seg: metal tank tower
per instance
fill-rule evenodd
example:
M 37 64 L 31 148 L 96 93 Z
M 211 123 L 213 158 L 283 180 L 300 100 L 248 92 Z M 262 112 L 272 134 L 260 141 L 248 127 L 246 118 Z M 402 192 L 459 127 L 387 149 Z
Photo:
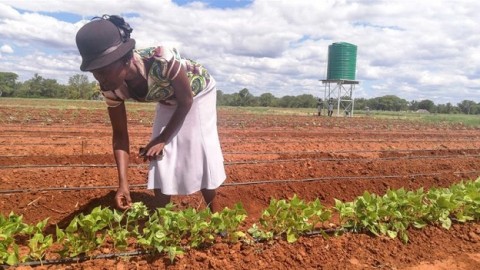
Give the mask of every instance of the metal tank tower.
M 356 66 L 357 46 L 346 42 L 336 42 L 328 46 L 328 55 L 327 78 L 321 81 L 325 88 L 324 93 L 324 103 L 328 107 L 328 103 L 333 101 L 337 111 L 337 116 L 344 114 L 347 116 L 353 116 L 354 101 L 353 94 L 354 87 L 360 82 L 355 80 L 356 70 Z

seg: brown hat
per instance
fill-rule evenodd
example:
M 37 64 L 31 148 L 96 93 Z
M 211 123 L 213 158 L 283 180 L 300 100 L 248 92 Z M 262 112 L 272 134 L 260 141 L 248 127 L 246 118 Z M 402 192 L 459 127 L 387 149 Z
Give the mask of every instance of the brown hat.
M 83 26 L 77 33 L 76 38 L 76 43 L 82 59 L 80 70 L 85 71 L 90 71 L 104 67 L 118 60 L 135 48 L 135 40 L 133 39 L 123 37 L 118 27 L 109 20 L 101 19 L 92 21 Z

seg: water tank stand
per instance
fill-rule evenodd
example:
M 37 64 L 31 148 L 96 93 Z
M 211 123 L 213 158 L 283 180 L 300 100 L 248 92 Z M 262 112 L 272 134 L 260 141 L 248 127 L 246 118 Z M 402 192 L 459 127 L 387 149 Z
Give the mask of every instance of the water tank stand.
M 331 99 L 334 103 L 336 99 L 337 116 L 344 116 L 353 117 L 354 105 L 353 91 L 355 87 L 360 82 L 352 80 L 320 80 L 324 86 L 324 99 L 325 105 L 328 109 L 328 104 Z

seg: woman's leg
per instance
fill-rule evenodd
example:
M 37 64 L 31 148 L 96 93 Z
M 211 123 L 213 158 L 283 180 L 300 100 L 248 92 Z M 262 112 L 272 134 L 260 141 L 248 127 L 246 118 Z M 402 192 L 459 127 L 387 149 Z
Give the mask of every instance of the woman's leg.
M 202 189 L 201 191 L 206 204 L 210 209 L 212 213 L 220 210 L 215 200 L 216 194 L 216 190 L 214 189 L 211 190 L 207 189 Z
M 161 208 L 165 207 L 170 201 L 171 197 L 170 195 L 166 195 L 162 193 L 160 189 L 154 189 L 154 195 L 156 206 L 156 207 Z

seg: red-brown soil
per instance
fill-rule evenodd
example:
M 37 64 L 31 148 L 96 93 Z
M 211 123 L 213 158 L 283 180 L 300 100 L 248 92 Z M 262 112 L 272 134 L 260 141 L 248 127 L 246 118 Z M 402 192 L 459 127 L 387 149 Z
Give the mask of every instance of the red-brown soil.
M 405 188 L 411 190 L 420 188 L 445 187 L 462 180 L 475 179 L 480 175 L 480 130 L 458 125 L 427 124 L 399 119 L 376 119 L 368 117 L 332 118 L 309 115 L 289 115 L 249 114 L 220 107 L 218 119 L 220 139 L 224 153 L 227 175 L 226 184 L 218 189 L 218 203 L 223 207 L 231 207 L 240 201 L 248 213 L 245 229 L 256 222 L 272 198 L 290 198 L 295 194 L 307 201 L 319 198 L 324 205 L 332 206 L 334 198 L 350 201 L 365 191 L 382 194 L 388 189 Z M 111 131 L 105 109 L 98 109 L 19 107 L 1 105 L 0 110 L 0 212 L 5 215 L 11 211 L 24 215 L 24 222 L 33 223 L 49 217 L 50 230 L 57 224 L 64 227 L 78 213 L 87 213 L 97 205 L 112 206 L 117 179 L 111 148 Z M 36 268 L 45 269 L 279 269 L 480 269 L 480 223 L 456 224 L 449 230 L 431 226 L 419 230 L 409 229 L 410 243 L 404 244 L 399 240 L 360 234 L 347 234 L 326 239 L 322 237 L 302 237 L 293 245 L 283 241 L 253 244 L 227 244 L 220 242 L 208 248 L 189 251 L 171 264 L 164 254 L 153 257 L 139 256 L 127 258 L 89 260 L 81 263 L 47 265 Z M 153 112 L 137 110 L 128 116 L 132 153 L 148 142 Z M 145 190 L 147 164 L 132 155 L 129 173 L 133 199 L 153 206 L 151 191 Z M 204 207 L 201 196 L 195 194 L 188 196 L 175 196 L 172 201 L 179 207 Z M 29 269 L 29 265 L 18 269 Z

